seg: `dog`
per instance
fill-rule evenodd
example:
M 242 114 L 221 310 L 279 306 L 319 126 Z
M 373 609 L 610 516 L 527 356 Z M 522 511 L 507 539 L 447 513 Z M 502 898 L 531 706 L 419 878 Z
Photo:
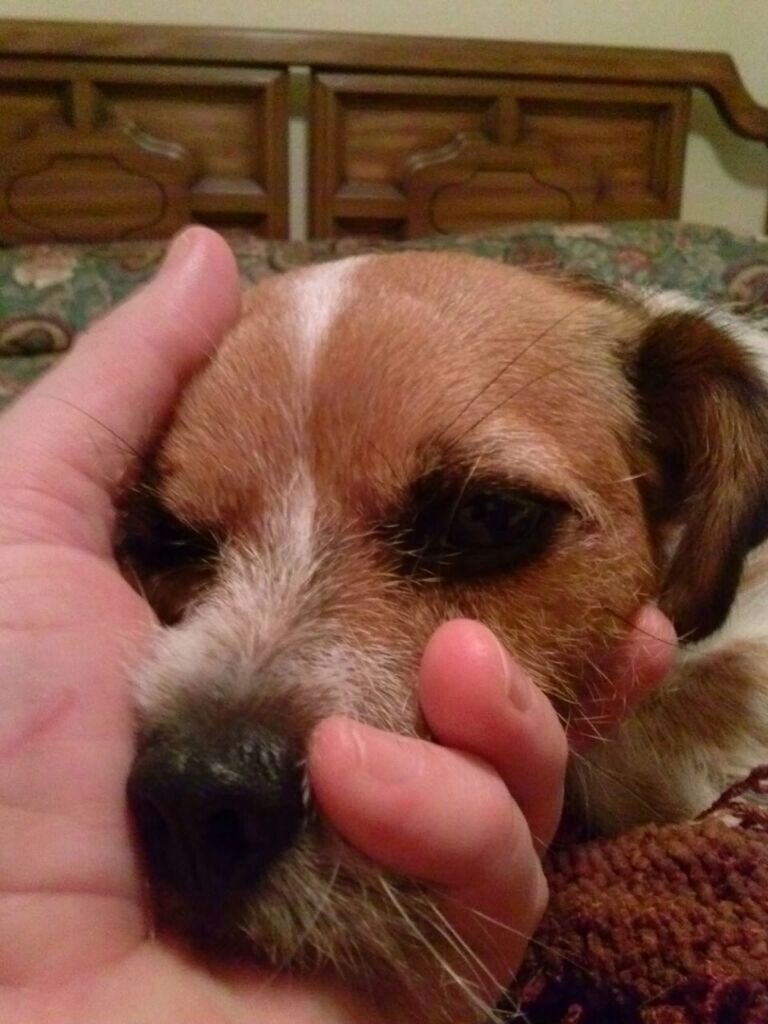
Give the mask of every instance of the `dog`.
M 697 813 L 768 751 L 768 674 L 759 601 L 768 579 L 768 393 L 754 348 L 759 335 L 677 297 L 620 292 L 560 275 L 545 276 L 459 254 L 407 252 L 349 258 L 268 278 L 245 293 L 243 319 L 187 389 L 121 506 L 116 547 L 124 572 L 145 594 L 162 622 L 153 656 L 137 680 L 138 748 L 128 787 L 159 926 L 174 929 L 207 955 L 250 956 L 297 969 L 327 969 L 398 995 L 406 1018 L 443 1023 L 457 1018 L 446 979 L 464 969 L 434 918 L 430 893 L 416 883 L 385 875 L 342 841 L 315 811 L 302 768 L 306 738 L 321 718 L 337 712 L 401 734 L 424 734 L 414 690 L 419 656 L 436 625 L 460 615 L 489 624 L 566 718 L 575 702 L 608 686 L 596 666 L 623 636 L 641 603 L 656 600 L 687 643 L 671 676 L 617 731 L 571 766 L 569 800 L 595 828 L 608 833 L 647 820 L 674 820 Z M 423 947 L 416 948 L 410 918 L 399 915 L 387 889 L 422 923 Z

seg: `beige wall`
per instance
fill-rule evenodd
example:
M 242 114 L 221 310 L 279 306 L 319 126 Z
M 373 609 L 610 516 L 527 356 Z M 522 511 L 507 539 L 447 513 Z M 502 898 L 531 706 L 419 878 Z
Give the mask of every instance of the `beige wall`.
M 0 0 L 0 17 L 231 25 L 237 26 L 485 37 L 730 51 L 756 100 L 768 106 L 768 61 L 765 54 L 768 31 L 768 0 L 463 0 L 219 0 L 125 0 L 120 4 L 103 0 Z M 759 144 L 735 139 L 720 125 L 708 99 L 702 98 L 695 103 L 692 139 L 689 144 L 683 216 L 692 221 L 727 225 L 737 230 L 758 231 L 764 229 L 768 188 L 768 150 Z

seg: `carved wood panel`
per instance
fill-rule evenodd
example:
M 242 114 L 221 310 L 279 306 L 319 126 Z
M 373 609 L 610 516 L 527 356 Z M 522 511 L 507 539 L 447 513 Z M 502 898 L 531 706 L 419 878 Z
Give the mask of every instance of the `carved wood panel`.
M 117 65 L 22 61 L 0 63 L 0 242 L 79 239 L 99 240 L 168 235 L 192 219 L 218 226 L 238 225 L 268 237 L 284 237 L 287 230 L 287 72 L 275 70 Z
M 376 234 L 399 236 L 473 229 L 519 219 L 600 220 L 678 216 L 690 97 L 688 87 L 550 82 L 487 78 L 322 74 L 314 82 L 315 113 L 312 169 L 315 235 Z

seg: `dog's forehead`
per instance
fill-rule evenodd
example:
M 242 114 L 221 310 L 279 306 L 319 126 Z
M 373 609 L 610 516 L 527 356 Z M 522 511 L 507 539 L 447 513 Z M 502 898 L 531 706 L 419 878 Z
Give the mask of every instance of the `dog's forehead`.
M 610 352 L 616 333 L 632 331 L 625 311 L 595 294 L 489 261 L 447 254 L 409 253 L 396 255 L 355 257 L 267 279 L 245 295 L 243 318 L 204 373 L 189 387 L 164 452 L 165 469 L 183 504 L 200 501 L 202 492 L 235 495 L 248 508 L 269 482 L 278 483 L 299 459 L 314 477 L 347 479 L 393 470 L 406 479 L 423 449 L 439 439 L 446 444 L 517 435 L 523 448 L 556 449 L 581 424 L 598 445 L 601 423 L 608 434 L 625 411 L 621 394 L 614 403 L 618 373 Z M 572 453 L 577 462 L 594 443 Z

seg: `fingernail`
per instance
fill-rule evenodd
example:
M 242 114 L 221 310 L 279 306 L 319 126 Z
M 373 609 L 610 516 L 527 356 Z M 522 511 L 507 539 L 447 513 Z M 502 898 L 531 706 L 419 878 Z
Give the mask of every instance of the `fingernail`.
M 498 651 L 500 679 L 509 700 L 521 711 L 526 711 L 529 707 L 533 698 L 533 684 L 529 679 L 527 675 L 511 658 L 502 644 L 496 636 L 492 634 Z
M 346 720 L 339 726 L 339 743 L 346 748 L 353 767 L 374 782 L 389 785 L 399 785 L 409 782 L 423 773 L 425 766 L 424 749 L 421 741 L 381 731 L 354 721 Z
M 175 236 L 167 250 L 158 272 L 163 275 L 169 272 L 175 271 L 185 260 L 193 244 L 194 234 L 194 228 L 189 227 L 184 229 Z

